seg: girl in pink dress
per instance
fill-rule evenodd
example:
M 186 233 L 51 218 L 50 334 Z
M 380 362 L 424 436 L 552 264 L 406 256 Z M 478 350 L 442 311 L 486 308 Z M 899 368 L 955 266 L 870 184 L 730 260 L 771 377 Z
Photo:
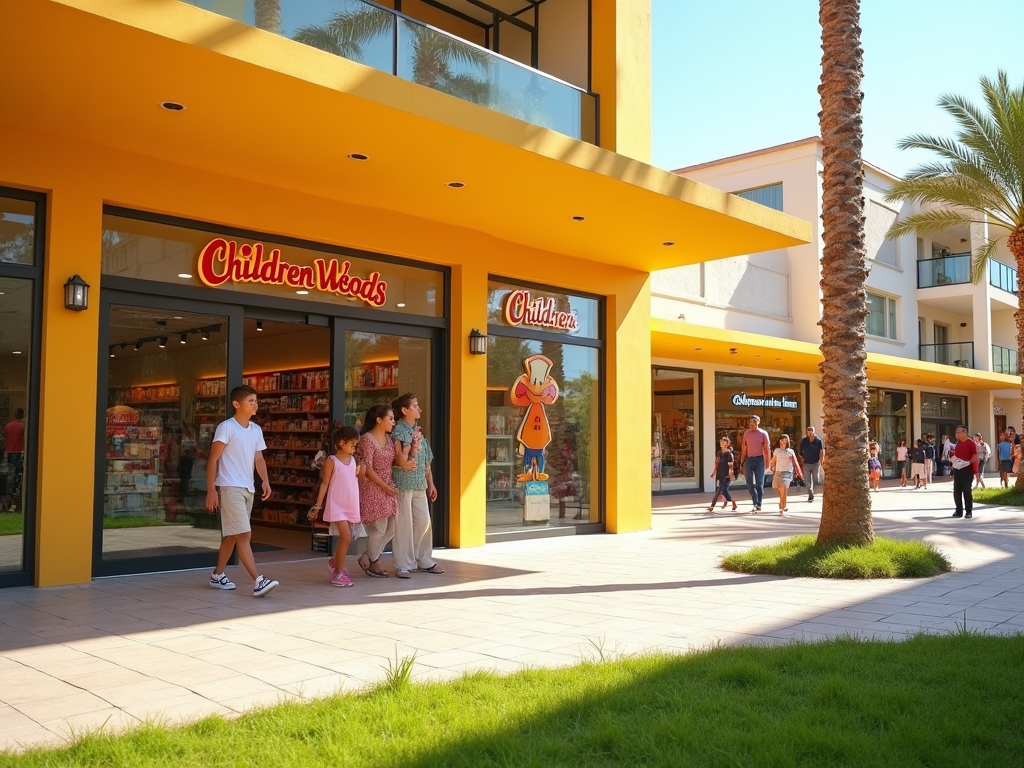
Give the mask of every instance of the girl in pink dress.
M 389 575 L 378 562 L 384 548 L 394 535 L 397 510 L 397 491 L 391 475 L 396 453 L 390 434 L 395 424 L 392 408 L 385 404 L 371 406 L 366 415 L 356 452 L 356 460 L 366 471 L 359 481 L 360 518 L 368 533 L 367 551 L 359 557 L 359 565 L 368 576 L 384 579 Z
M 365 474 L 365 468 L 358 465 L 354 457 L 359 439 L 359 432 L 351 426 L 343 426 L 333 434 L 333 443 L 336 453 L 325 462 L 323 476 L 314 510 L 323 509 L 323 520 L 330 524 L 329 535 L 338 537 L 335 555 L 328 562 L 331 585 L 341 587 L 354 586 L 343 564 L 352 539 L 350 524 L 360 523 L 360 511 L 358 479 Z M 339 561 L 342 567 L 338 568 Z

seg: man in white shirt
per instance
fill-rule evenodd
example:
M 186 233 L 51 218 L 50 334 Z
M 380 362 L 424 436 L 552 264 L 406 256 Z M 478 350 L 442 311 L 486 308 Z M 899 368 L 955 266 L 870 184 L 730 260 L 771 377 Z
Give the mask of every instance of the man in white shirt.
M 237 547 L 239 560 L 254 581 L 254 596 L 259 597 L 279 586 L 279 582 L 267 578 L 257 571 L 251 547 L 251 531 L 250 518 L 255 490 L 253 476 L 254 468 L 262 482 L 262 500 L 270 499 L 271 491 L 266 465 L 262 452 L 266 447 L 260 427 L 251 421 L 258 409 L 257 392 L 247 385 L 233 388 L 230 396 L 235 412 L 233 417 L 219 424 L 215 432 L 207 463 L 207 490 L 206 507 L 213 513 L 219 506 L 221 514 L 222 538 L 216 569 L 210 579 L 209 587 L 231 591 L 236 587 L 223 572 L 233 550 Z

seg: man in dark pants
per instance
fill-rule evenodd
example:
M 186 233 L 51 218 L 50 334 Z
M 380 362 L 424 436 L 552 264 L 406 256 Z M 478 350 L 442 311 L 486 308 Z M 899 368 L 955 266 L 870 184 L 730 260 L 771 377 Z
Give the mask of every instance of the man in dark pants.
M 955 511 L 952 517 L 970 519 L 972 518 L 973 503 L 972 488 L 974 477 L 978 470 L 978 455 L 977 444 L 970 440 L 966 426 L 961 425 L 956 428 L 956 435 L 957 443 L 950 454 L 953 476 L 953 491 Z
M 806 435 L 800 443 L 798 452 L 802 462 L 803 472 L 808 491 L 808 502 L 812 502 L 814 498 L 814 486 L 819 476 L 820 462 L 824 452 L 824 447 L 821 438 L 816 436 L 814 427 L 808 426 L 806 430 Z

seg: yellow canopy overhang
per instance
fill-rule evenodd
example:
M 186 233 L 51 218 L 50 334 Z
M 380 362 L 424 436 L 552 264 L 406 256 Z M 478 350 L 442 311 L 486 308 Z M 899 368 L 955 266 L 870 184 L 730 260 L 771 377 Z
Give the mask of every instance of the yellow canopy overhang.
M 33 0 L 0 4 L 0 68 L 11 74 L 0 91 L 0 124 L 153 157 L 179 164 L 351 204 L 385 209 L 484 232 L 515 243 L 633 269 L 647 271 L 810 242 L 811 224 L 628 158 L 174 0 Z M 169 112 L 158 106 L 169 99 L 186 105 L 184 112 Z M 353 152 L 369 155 L 364 163 L 348 158 Z M 445 185 L 453 180 L 467 185 L 458 191 Z
M 711 328 L 672 320 L 652 319 L 652 357 L 679 359 L 712 365 L 771 369 L 789 373 L 818 374 L 822 357 L 817 344 L 737 331 Z M 921 361 L 869 352 L 867 358 L 867 377 L 872 382 L 976 391 L 1021 389 L 1021 377 Z

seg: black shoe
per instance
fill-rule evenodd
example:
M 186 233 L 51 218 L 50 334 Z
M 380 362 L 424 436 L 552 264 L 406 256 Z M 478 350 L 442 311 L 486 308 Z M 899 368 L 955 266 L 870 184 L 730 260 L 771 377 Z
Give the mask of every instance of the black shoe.
M 963 517 L 966 519 L 973 519 L 973 517 L 972 513 L 968 513 Z
M 964 514 L 960 513 L 955 513 L 950 517 L 957 518 L 962 518 Z
M 814 501 L 814 497 L 811 493 L 808 497 L 807 501 L 809 502 L 813 502 Z

